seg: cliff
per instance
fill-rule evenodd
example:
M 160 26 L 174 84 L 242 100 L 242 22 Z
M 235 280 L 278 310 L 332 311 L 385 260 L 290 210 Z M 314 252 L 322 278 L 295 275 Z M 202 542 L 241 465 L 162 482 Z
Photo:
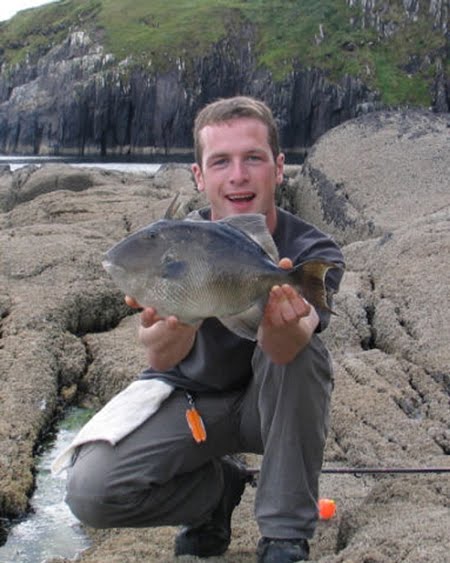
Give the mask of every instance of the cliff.
M 132 69 L 130 74 L 124 74 L 113 57 L 109 55 L 83 31 L 76 31 L 40 59 L 34 72 L 30 69 L 21 83 L 13 87 L 3 84 L 1 90 L 12 92 L 0 106 L 0 151 L 6 153 L 45 154 L 147 154 L 153 152 L 172 152 L 176 149 L 186 149 L 192 146 L 192 123 L 198 109 L 206 102 L 216 98 L 242 93 L 264 98 L 276 109 L 281 124 L 284 146 L 302 148 L 309 145 L 329 128 L 358 114 L 368 104 L 372 105 L 376 98 L 360 80 L 346 77 L 337 85 L 330 84 L 319 70 L 295 70 L 283 81 L 274 84 L 269 71 L 257 68 L 250 41 L 226 39 L 215 45 L 211 54 L 196 60 L 189 77 L 182 63 L 164 72 L 149 73 L 141 68 Z M 251 38 L 251 29 L 243 31 Z
M 238 2 L 233 10 L 215 2 L 200 12 L 179 1 L 180 14 L 155 2 L 150 8 L 134 3 L 132 9 L 116 2 L 71 0 L 20 13 L 8 23 L 0 25 L 0 152 L 30 154 L 66 154 L 85 155 L 170 153 L 191 148 L 191 125 L 197 110 L 210 100 L 239 93 L 261 97 L 272 106 L 280 123 L 282 145 L 287 150 L 302 150 L 310 146 L 327 130 L 351 118 L 384 106 L 428 105 L 439 111 L 449 111 L 448 46 L 448 5 L 437 0 L 392 2 L 358 0 L 322 1 L 319 9 L 301 7 L 295 2 Z M 115 20 L 110 13 L 112 8 L 119 10 Z

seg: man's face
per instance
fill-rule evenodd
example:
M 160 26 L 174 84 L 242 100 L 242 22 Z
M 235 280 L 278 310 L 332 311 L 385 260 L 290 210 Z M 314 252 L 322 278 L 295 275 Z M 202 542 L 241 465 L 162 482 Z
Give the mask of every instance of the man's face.
M 274 197 L 276 186 L 283 181 L 284 154 L 279 154 L 275 163 L 269 143 L 267 126 L 256 118 L 236 118 L 227 122 L 205 126 L 200 132 L 200 140 L 202 144 L 203 152 L 201 167 L 196 163 L 192 168 L 199 191 L 205 192 L 211 206 L 211 219 L 216 220 L 232 215 L 246 213 L 261 213 L 265 215 L 269 229 L 272 233 L 276 225 L 276 213 Z

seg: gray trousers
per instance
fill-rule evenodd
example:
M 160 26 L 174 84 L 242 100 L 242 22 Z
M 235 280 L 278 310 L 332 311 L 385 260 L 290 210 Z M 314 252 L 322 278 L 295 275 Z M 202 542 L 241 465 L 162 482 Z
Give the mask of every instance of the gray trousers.
M 202 523 L 217 506 L 223 490 L 223 478 L 219 458 L 226 454 L 241 452 L 264 453 L 256 495 L 255 515 L 262 536 L 277 538 L 312 538 L 317 520 L 318 485 L 329 419 L 329 406 L 332 387 L 332 370 L 329 355 L 318 336 L 313 336 L 311 343 L 287 366 L 274 365 L 257 347 L 252 362 L 254 377 L 244 390 L 196 395 L 196 405 L 206 425 L 207 441 L 199 444 L 194 441 L 186 422 L 187 401 L 183 392 L 177 390 L 164 402 L 159 411 L 114 447 L 105 442 L 96 442 L 82 446 L 76 453 L 68 478 L 66 501 L 75 515 L 86 524 L 97 528 L 120 527 L 146 527 L 168 525 L 196 525 Z

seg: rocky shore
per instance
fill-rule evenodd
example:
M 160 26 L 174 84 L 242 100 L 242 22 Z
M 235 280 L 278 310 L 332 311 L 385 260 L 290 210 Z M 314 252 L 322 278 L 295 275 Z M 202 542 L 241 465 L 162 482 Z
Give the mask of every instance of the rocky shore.
M 378 112 L 352 120 L 328 132 L 316 142 L 303 166 L 287 166 L 285 182 L 279 193 L 279 204 L 332 234 L 343 247 L 348 269 L 336 305 L 338 315 L 323 336 L 334 356 L 335 382 L 331 428 L 324 467 L 450 467 L 450 346 L 450 115 L 419 112 Z M 32 166 L 12 172 L 5 166 L 0 171 L 0 520 L 25 513 L 33 486 L 34 451 L 42 436 L 67 403 L 102 405 L 136 376 L 144 366 L 144 356 L 136 340 L 137 321 L 101 267 L 102 252 L 125 235 L 160 217 L 176 191 L 180 193 L 185 212 L 201 205 L 187 165 L 167 165 L 154 175 L 133 175 L 51 164 L 40 167 Z M 312 559 L 324 563 L 403 561 L 445 563 L 450 551 L 450 473 L 401 475 L 322 475 L 321 496 L 333 496 L 339 509 L 335 519 L 320 524 L 312 546 Z M 154 530 L 88 530 L 95 544 L 80 557 L 80 562 L 172 562 L 173 527 Z M 252 562 L 258 534 L 252 515 L 254 490 L 249 488 L 235 513 L 233 539 L 229 552 L 217 561 Z M 253 466 L 259 459 L 248 458 Z

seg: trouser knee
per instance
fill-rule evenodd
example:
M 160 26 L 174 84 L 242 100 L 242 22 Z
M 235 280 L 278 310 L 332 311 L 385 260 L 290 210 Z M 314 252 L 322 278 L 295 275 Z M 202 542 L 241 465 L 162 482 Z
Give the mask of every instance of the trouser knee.
M 106 528 L 114 525 L 111 520 L 113 514 L 119 509 L 121 499 L 109 484 L 107 477 L 107 468 L 112 454 L 113 448 L 104 442 L 96 442 L 81 447 L 75 455 L 72 466 L 68 471 L 68 478 L 66 488 L 66 502 L 73 513 L 80 521 L 89 526 L 96 528 Z M 129 495 L 123 495 L 123 500 L 130 501 Z
M 216 506 L 222 491 L 220 463 L 214 459 L 198 467 L 195 471 L 178 474 L 163 482 L 159 482 L 151 475 L 142 470 L 142 465 L 133 468 L 127 459 L 125 465 L 121 463 L 123 456 L 119 456 L 117 450 L 104 442 L 96 442 L 80 449 L 68 476 L 66 502 L 76 517 L 82 522 L 94 528 L 129 527 L 144 527 L 187 524 L 195 525 L 205 520 Z
M 93 528 L 109 528 L 107 513 L 103 510 L 101 501 L 91 498 L 89 499 L 81 497 L 76 497 L 68 493 L 66 497 L 66 502 L 74 516 L 82 523 Z

